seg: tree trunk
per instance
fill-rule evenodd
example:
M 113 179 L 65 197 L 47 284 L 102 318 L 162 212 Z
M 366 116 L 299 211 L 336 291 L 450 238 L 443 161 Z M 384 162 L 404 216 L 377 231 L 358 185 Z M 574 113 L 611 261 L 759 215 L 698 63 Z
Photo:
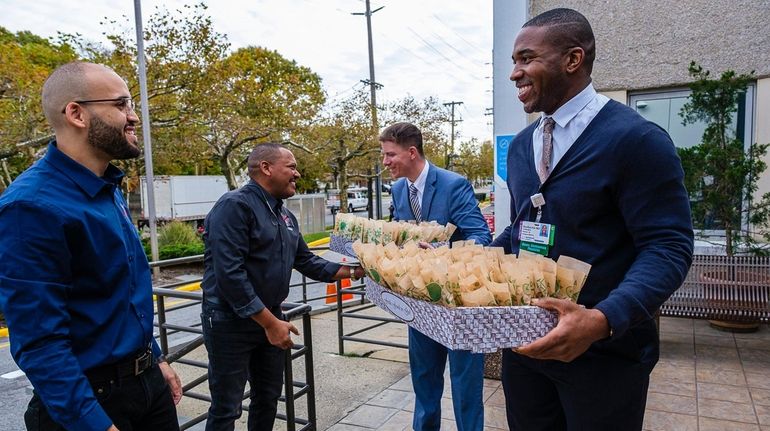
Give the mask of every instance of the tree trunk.
M 236 182 L 235 177 L 233 170 L 230 165 L 228 158 L 225 156 L 220 158 L 220 167 L 224 176 L 227 182 L 229 190 L 234 190 L 238 187 Z
M 349 212 L 348 207 L 347 191 L 349 186 L 348 180 L 347 169 L 347 162 L 344 160 L 338 160 L 339 174 L 339 191 L 340 211 L 345 213 Z

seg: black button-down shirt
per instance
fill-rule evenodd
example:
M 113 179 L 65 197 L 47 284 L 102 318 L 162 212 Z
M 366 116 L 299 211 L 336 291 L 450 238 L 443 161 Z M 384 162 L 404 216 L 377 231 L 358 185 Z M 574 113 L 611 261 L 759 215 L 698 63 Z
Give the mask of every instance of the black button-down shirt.
M 216 304 L 227 305 L 238 315 L 245 318 L 260 312 L 264 308 L 273 309 L 287 298 L 293 267 L 311 279 L 330 282 L 341 266 L 317 256 L 310 251 L 300 233 L 295 216 L 283 206 L 283 202 L 273 197 L 253 180 L 241 188 L 227 193 L 220 198 L 206 218 L 204 239 L 205 243 L 204 272 L 202 287 L 206 301 Z

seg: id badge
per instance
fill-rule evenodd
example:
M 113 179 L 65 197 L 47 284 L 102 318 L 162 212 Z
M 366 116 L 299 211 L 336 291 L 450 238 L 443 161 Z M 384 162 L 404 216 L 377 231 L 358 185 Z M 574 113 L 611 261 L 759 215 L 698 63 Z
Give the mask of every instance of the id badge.
M 289 216 L 285 214 L 281 214 L 282 216 L 283 221 L 289 231 L 293 231 L 293 224 Z
M 554 244 L 555 230 L 555 226 L 545 223 L 522 221 L 520 225 L 519 234 L 520 248 L 529 251 L 543 255 L 547 255 L 550 248 Z

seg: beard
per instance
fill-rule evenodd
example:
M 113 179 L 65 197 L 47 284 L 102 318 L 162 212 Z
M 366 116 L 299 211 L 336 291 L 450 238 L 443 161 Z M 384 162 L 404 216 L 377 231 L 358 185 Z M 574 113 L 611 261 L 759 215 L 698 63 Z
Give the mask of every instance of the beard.
M 105 122 L 98 117 L 92 117 L 87 137 L 88 142 L 92 147 L 102 151 L 114 160 L 123 160 L 137 158 L 141 153 L 138 147 L 129 143 L 122 128 L 118 128 L 110 125 Z

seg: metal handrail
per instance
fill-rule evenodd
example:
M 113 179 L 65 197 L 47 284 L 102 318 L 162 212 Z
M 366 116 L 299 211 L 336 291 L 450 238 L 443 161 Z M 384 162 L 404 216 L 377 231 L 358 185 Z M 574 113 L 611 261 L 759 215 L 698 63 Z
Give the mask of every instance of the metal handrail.
M 286 302 L 281 305 L 284 319 L 288 320 L 302 318 L 304 344 L 297 344 L 291 349 L 286 350 L 284 362 L 285 381 L 284 394 L 280 399 L 285 405 L 286 414 L 277 414 L 276 418 L 286 421 L 288 431 L 302 430 L 316 430 L 315 385 L 313 371 L 312 340 L 310 313 L 312 306 L 306 303 L 296 303 Z M 180 283 L 174 283 L 152 288 L 156 301 L 157 326 L 159 330 L 159 343 L 168 363 L 175 362 L 207 370 L 204 374 L 183 385 L 183 396 L 206 402 L 212 401 L 209 395 L 195 392 L 195 388 L 208 380 L 208 363 L 187 359 L 186 355 L 203 345 L 202 330 L 195 325 L 187 326 L 168 323 L 168 313 L 177 310 L 200 304 L 203 298 L 202 292 L 189 292 L 176 290 L 172 288 L 191 283 L 188 281 Z M 178 332 L 200 334 L 194 339 L 177 348 L 173 352 L 169 352 L 168 336 Z M 150 265 L 160 267 L 199 262 L 202 261 L 202 255 L 154 262 Z M 306 382 L 298 382 L 293 379 L 293 366 L 292 361 L 304 357 L 305 375 Z M 294 406 L 296 400 L 306 395 L 308 418 L 297 417 Z M 185 430 L 205 420 L 209 414 L 206 412 L 180 424 L 180 430 Z M 166 298 L 188 299 L 191 303 L 168 308 L 165 302 Z M 303 297 L 307 297 L 306 293 L 307 285 L 306 280 L 303 276 Z M 244 400 L 250 395 L 248 390 L 244 394 Z

